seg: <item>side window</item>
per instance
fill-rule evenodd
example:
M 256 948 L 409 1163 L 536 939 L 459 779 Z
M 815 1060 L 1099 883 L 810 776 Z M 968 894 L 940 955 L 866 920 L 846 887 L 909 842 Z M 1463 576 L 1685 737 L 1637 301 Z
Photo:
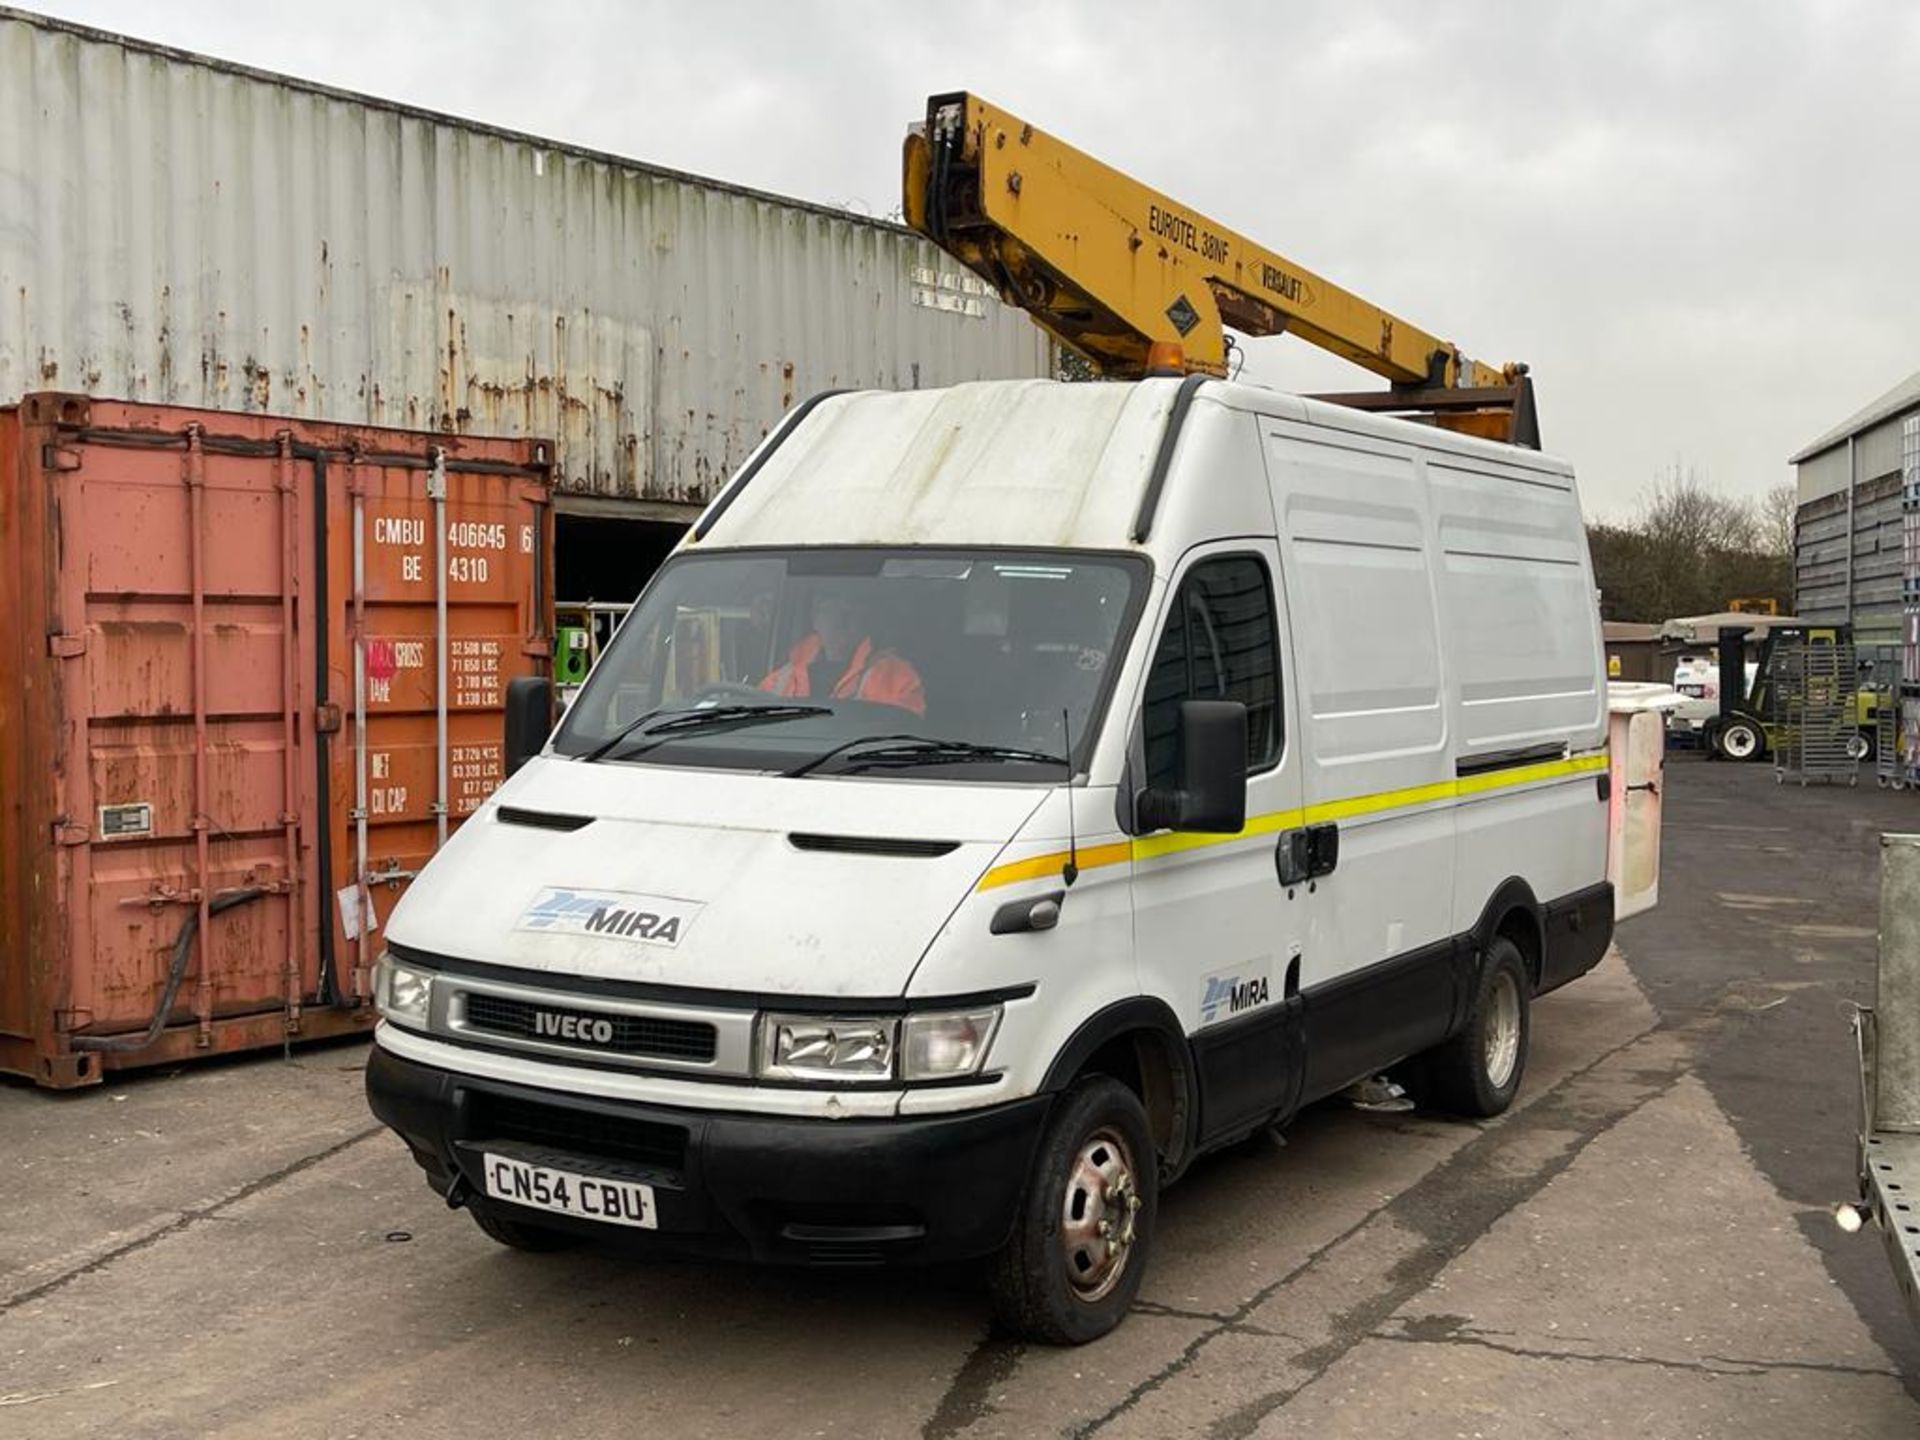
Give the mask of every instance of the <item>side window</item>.
M 1278 652 L 1272 590 L 1265 566 L 1256 557 L 1236 556 L 1200 561 L 1185 577 L 1174 599 L 1149 671 L 1144 702 L 1143 727 L 1149 785 L 1168 785 L 1176 779 L 1179 702 L 1188 699 L 1238 700 L 1248 708 L 1248 761 L 1250 772 L 1265 769 L 1280 757 L 1282 739 Z

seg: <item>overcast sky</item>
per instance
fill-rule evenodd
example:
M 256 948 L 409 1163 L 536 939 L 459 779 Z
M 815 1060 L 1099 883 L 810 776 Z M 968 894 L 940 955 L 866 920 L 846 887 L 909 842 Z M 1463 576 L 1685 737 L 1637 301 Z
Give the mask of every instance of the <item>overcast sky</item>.
M 1920 367 L 1920 5 L 1907 0 L 1414 4 L 1044 4 L 764 3 L 577 0 L 273 4 L 256 0 L 43 0 L 35 9 L 246 63 L 761 188 L 887 215 L 897 209 L 899 138 L 933 91 L 969 88 L 1492 363 L 1520 359 L 1533 366 L 1547 446 L 1576 462 L 1591 512 L 1622 514 L 1664 467 L 1697 466 L 1724 492 L 1753 495 L 1789 477 L 1788 454 Z M 1256 344 L 1247 375 L 1296 389 L 1373 383 L 1365 375 L 1289 339 Z

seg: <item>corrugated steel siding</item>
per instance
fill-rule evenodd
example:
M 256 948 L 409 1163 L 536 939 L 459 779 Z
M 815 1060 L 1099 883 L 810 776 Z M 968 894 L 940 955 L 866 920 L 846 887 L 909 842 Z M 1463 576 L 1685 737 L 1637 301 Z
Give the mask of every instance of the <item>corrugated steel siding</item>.
M 1848 504 L 1844 492 L 1801 506 L 1796 518 L 1794 614 L 1813 623 L 1853 623 L 1858 646 L 1890 645 L 1897 642 L 1900 623 L 1903 558 L 1903 524 L 1898 473 L 1863 484 L 1855 492 L 1852 513 L 1853 560 L 1851 607 L 1848 602 Z
M 1803 506 L 1835 494 L 1844 494 L 1849 482 L 1849 450 L 1843 444 L 1796 465 L 1798 502 Z
M 1865 482 L 1898 473 L 1901 467 L 1902 416 L 1895 416 L 1871 427 L 1854 438 L 1851 454 L 1852 473 Z M 1845 441 L 1837 446 L 1799 464 L 1797 468 L 1797 487 L 1799 503 L 1805 504 L 1829 494 L 1844 493 L 1848 482 L 1850 453 Z
M 1023 313 L 1003 307 L 929 244 L 899 228 L 6 12 L 0 12 L 0 399 L 50 387 L 118 398 L 498 436 L 544 435 L 557 442 L 556 488 L 596 496 L 703 502 L 798 397 L 832 387 L 908 388 L 1051 373 L 1052 346 Z

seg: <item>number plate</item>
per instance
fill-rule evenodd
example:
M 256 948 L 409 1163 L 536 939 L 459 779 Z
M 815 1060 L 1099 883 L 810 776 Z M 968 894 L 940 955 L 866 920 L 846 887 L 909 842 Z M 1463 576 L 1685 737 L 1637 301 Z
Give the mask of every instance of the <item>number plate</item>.
M 485 1192 L 489 1197 L 569 1216 L 640 1228 L 657 1229 L 657 1219 L 653 1187 L 642 1183 L 606 1179 L 540 1166 L 497 1155 L 482 1154 Z

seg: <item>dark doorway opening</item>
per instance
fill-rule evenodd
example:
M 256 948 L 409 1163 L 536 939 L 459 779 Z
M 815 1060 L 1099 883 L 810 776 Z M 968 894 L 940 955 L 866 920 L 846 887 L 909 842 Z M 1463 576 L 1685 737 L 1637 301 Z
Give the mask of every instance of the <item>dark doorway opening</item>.
M 562 603 L 630 603 L 684 534 L 687 522 L 560 513 L 556 517 L 555 564 L 555 598 Z

